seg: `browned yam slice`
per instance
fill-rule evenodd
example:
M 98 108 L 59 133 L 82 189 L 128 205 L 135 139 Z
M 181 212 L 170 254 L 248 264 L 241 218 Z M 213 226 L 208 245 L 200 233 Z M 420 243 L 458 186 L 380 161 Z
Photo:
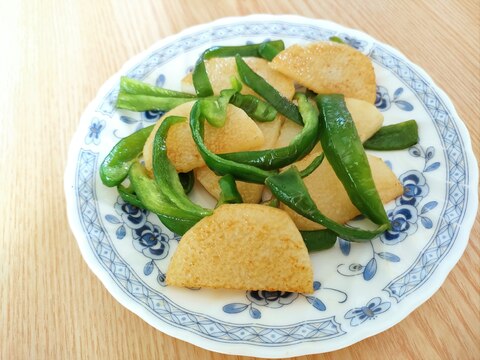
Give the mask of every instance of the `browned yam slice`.
M 364 142 L 380 129 L 384 120 L 382 113 L 373 105 L 365 101 L 352 98 L 345 98 L 345 102 L 354 122 L 361 141 Z M 281 129 L 279 137 L 277 141 L 276 147 L 282 147 L 287 146 L 296 135 L 301 131 L 302 127 L 292 121 L 286 120 Z M 311 152 L 317 152 L 321 151 L 321 147 L 319 143 Z
M 273 122 L 256 122 L 263 134 L 265 139 L 264 144 L 260 149 L 268 149 L 273 148 L 279 135 L 280 129 L 284 120 L 283 116 L 279 115 Z M 220 197 L 220 188 L 218 183 L 219 177 L 207 167 L 203 167 L 195 170 L 195 174 L 197 179 L 210 194 L 217 199 Z M 261 199 L 264 186 L 262 185 L 236 181 L 237 187 L 245 203 L 259 203 Z
M 232 56 L 227 58 L 215 58 L 205 61 L 207 73 L 213 89 L 214 94 L 218 95 L 221 90 L 231 88 L 230 77 L 235 75 L 239 80 L 235 60 Z M 275 88 L 285 97 L 289 99 L 293 97 L 295 90 L 293 81 L 286 76 L 272 69 L 266 60 L 258 58 L 245 58 L 246 63 L 257 73 L 265 79 L 270 84 Z M 191 93 L 195 93 L 191 72 L 183 78 L 181 83 L 182 91 Z M 252 89 L 244 84 L 241 93 L 257 95 Z
M 168 285 L 184 287 L 202 287 L 247 290 L 262 290 L 313 293 L 313 272 L 307 249 L 299 232 L 293 222 L 285 212 L 279 209 L 255 204 L 226 204 L 216 209 L 213 215 L 203 219 L 188 231 L 182 238 L 168 268 L 166 281 Z
M 310 176 L 304 178 L 305 184 L 312 198 L 321 212 L 331 219 L 339 223 L 345 223 L 361 213 L 358 210 L 351 202 L 342 184 L 326 159 Z M 389 167 L 381 159 L 374 156 L 368 155 L 369 164 L 371 168 L 374 181 L 383 203 L 385 204 L 399 196 L 403 193 L 403 187 Z M 282 204 L 281 208 L 285 210 L 291 217 L 300 230 L 312 230 L 323 229 L 322 226 L 303 217 Z M 299 169 L 305 168 L 313 159 L 317 155 L 312 153 L 297 163 Z
M 316 42 L 304 46 L 294 45 L 284 50 L 275 57 L 270 64 L 272 68 L 291 78 L 296 82 L 320 94 L 340 93 L 346 96 L 364 100 L 373 104 L 376 97 L 376 83 L 374 70 L 371 60 L 366 56 L 348 45 L 331 42 Z
M 163 115 L 156 125 L 145 144 L 143 152 L 145 162 L 145 166 L 150 172 L 152 169 L 152 147 L 155 134 L 163 119 L 172 115 L 187 117 L 187 121 L 172 126 L 167 137 L 167 146 L 168 156 L 178 172 L 187 172 L 198 167 L 204 166 L 205 164 L 194 143 L 188 121 L 189 115 L 194 102 L 190 102 L 181 105 Z M 220 128 L 215 128 L 206 123 L 205 126 L 205 144 L 212 151 L 216 153 L 221 153 L 256 149 L 263 145 L 264 141 L 264 137 L 261 131 L 253 120 L 242 110 L 232 105 L 228 105 L 227 112 L 227 119 L 225 125 Z

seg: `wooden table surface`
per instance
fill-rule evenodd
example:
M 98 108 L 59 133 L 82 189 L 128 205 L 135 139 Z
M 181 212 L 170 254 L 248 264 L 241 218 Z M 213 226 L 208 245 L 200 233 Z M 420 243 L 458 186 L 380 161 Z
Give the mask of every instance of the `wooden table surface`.
M 2 198 L 0 211 L 0 359 L 238 359 L 242 358 L 214 353 L 162 334 L 116 302 L 86 265 L 67 223 L 63 183 L 68 146 L 78 124 L 80 115 L 104 81 L 120 68 L 124 62 L 156 41 L 190 26 L 227 16 L 261 13 L 288 13 L 332 20 L 346 26 L 363 30 L 379 40 L 398 48 L 411 60 L 425 69 L 439 86 L 450 96 L 472 137 L 475 153 L 479 157 L 479 121 L 480 1 L 470 1 L 381 1 L 230 0 L 174 1 L 20 0 L 16 1 L 0 0 L 0 157 Z M 410 359 L 472 359 L 480 357 L 479 224 L 477 219 L 466 251 L 439 291 L 398 325 L 383 333 L 336 352 L 298 358 L 309 359 L 405 358 Z

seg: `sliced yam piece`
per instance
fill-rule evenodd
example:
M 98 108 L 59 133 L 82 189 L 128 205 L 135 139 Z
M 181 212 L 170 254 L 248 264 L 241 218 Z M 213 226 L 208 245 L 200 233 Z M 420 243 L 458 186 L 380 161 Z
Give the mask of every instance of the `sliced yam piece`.
M 294 45 L 284 50 L 275 57 L 270 64 L 272 68 L 291 78 L 296 82 L 320 94 L 340 93 L 346 96 L 364 100 L 373 104 L 376 97 L 376 83 L 374 70 L 371 60 L 365 55 L 348 45 L 331 42 L 316 42 L 304 46 Z
M 239 79 L 234 56 L 225 58 L 213 58 L 205 61 L 206 70 L 215 95 L 219 94 L 221 90 L 231 88 L 230 77 L 235 75 Z M 294 84 L 292 80 L 286 76 L 274 70 L 268 66 L 268 61 L 260 58 L 251 58 L 244 59 L 249 66 L 282 94 L 285 98 L 292 99 L 295 92 Z M 192 73 L 188 73 L 181 82 L 182 91 L 195 94 L 192 78 Z M 246 94 L 258 95 L 248 86 L 243 85 L 241 93 Z
M 182 238 L 168 268 L 166 281 L 168 285 L 184 287 L 203 287 L 248 290 L 262 290 L 313 293 L 313 272 L 307 249 L 299 232 L 293 222 L 284 211 L 267 206 L 252 204 L 225 204 L 216 209 L 213 215 L 203 219 L 190 229 Z
M 284 121 L 284 117 L 280 115 L 277 115 L 276 119 L 270 122 L 258 122 L 256 123 L 264 135 L 264 144 L 260 149 L 270 149 L 274 147 L 280 132 L 280 129 Z M 209 193 L 218 200 L 220 194 L 220 187 L 218 183 L 219 177 L 211 170 L 206 166 L 195 170 L 196 178 Z M 238 191 L 239 191 L 245 203 L 259 203 L 261 199 L 264 186 L 259 184 L 245 183 L 247 182 L 236 181 Z
M 382 127 L 384 119 L 383 115 L 374 105 L 362 100 L 351 98 L 345 98 L 345 102 L 355 124 L 357 131 L 362 142 L 366 141 Z M 282 147 L 287 146 L 296 135 L 301 131 L 302 127 L 292 121 L 286 120 L 281 129 L 279 137 L 276 144 L 276 147 Z M 318 143 L 311 153 L 321 151 L 321 145 Z
M 179 106 L 163 115 L 146 141 L 143 152 L 146 170 L 152 171 L 152 150 L 154 138 L 157 130 L 163 120 L 167 117 L 173 115 L 186 117 L 187 121 L 172 126 L 167 137 L 167 154 L 178 172 L 186 172 L 205 165 L 203 160 L 197 149 L 192 137 L 188 121 L 189 115 L 194 102 L 189 102 Z M 257 149 L 264 144 L 264 137 L 261 131 L 254 121 L 242 110 L 232 105 L 228 105 L 227 110 L 227 119 L 224 126 L 220 128 L 213 127 L 205 122 L 205 143 L 208 148 L 215 153 L 222 153 Z
M 384 121 L 384 117 L 382 113 L 372 104 L 363 100 L 352 98 L 345 98 L 345 102 L 354 122 L 359 136 L 361 141 L 364 142 L 376 133 L 382 126 Z
M 321 212 L 331 219 L 339 223 L 345 223 L 361 213 L 358 210 L 351 202 L 342 184 L 336 175 L 326 158 L 321 165 L 310 175 L 303 179 L 306 186 L 312 198 Z M 400 196 L 403 192 L 403 187 L 395 175 L 382 159 L 367 154 L 373 178 L 381 199 L 384 204 Z M 285 210 L 291 217 L 300 230 L 314 230 L 323 229 L 323 226 L 316 223 L 303 217 L 281 203 L 281 208 Z M 306 167 L 318 154 L 311 153 L 295 165 L 301 170 Z
M 269 122 L 256 122 L 257 126 L 259 127 L 262 132 L 264 136 L 264 145 L 259 149 L 270 149 L 274 148 L 277 142 L 280 132 L 281 128 L 285 121 L 285 117 L 279 114 L 278 114 L 274 120 Z M 293 121 L 288 121 L 291 122 Z

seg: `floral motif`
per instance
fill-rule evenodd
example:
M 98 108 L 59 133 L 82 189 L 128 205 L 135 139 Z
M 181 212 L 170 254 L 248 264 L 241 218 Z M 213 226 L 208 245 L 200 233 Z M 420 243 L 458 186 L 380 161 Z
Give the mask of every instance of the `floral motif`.
M 387 311 L 391 307 L 391 303 L 386 301 L 382 303 L 382 299 L 379 297 L 375 297 L 369 301 L 367 305 L 349 310 L 345 315 L 345 319 L 350 319 L 350 326 L 357 326 L 363 323 L 367 320 L 372 320 L 376 318 L 376 316 Z
M 171 238 L 161 231 L 161 227 L 153 224 L 147 220 L 149 212 L 127 203 L 119 196 L 116 202 L 113 206 L 120 217 L 109 214 L 104 217 L 110 223 L 119 225 L 116 231 L 116 236 L 118 240 L 122 240 L 126 236 L 127 228 L 131 230 L 134 248 L 150 260 L 145 265 L 143 271 L 146 276 L 151 275 L 155 268 L 157 271 L 157 282 L 162 286 L 166 286 L 165 280 L 166 276 L 155 261 L 163 259 L 167 257 L 170 249 L 169 241 L 174 240 L 178 241 L 179 237 L 175 235 Z
M 247 299 L 253 303 L 260 306 L 264 306 L 272 308 L 279 308 L 283 306 L 291 303 L 298 297 L 298 293 L 287 292 L 279 291 L 248 291 L 246 294 Z
M 400 182 L 403 184 L 404 192 L 401 197 L 396 200 L 396 205 L 410 205 L 414 206 L 420 202 L 429 192 L 429 188 L 426 182 L 426 180 L 422 173 L 416 170 L 410 170 L 403 174 L 399 178 Z
M 389 94 L 388 93 L 388 89 L 382 86 L 377 86 L 376 96 L 375 105 L 379 110 L 381 110 L 385 111 L 389 109 L 391 105 L 390 100 Z
M 148 211 L 143 209 L 138 208 L 135 206 L 125 202 L 120 196 L 114 206 L 114 207 L 118 215 L 120 215 L 121 219 L 123 223 L 130 228 L 135 229 L 141 228 L 146 223 L 147 219 Z
M 169 249 L 169 245 L 168 243 L 169 239 L 167 235 L 161 232 L 161 228 L 160 227 L 149 222 L 146 222 L 145 225 L 140 228 L 134 229 L 132 233 L 133 235 L 133 242 L 134 248 L 138 251 L 143 253 L 147 257 L 153 260 L 159 260 L 164 258 L 168 255 Z
M 399 108 L 404 111 L 412 111 L 414 108 L 412 104 L 404 100 L 399 99 L 399 98 L 405 90 L 401 87 L 396 89 L 393 96 L 391 100 L 388 91 L 388 89 L 382 86 L 377 86 L 375 105 L 379 110 L 384 111 L 388 110 L 391 106 L 392 103 L 396 105 Z
M 88 129 L 88 133 L 85 138 L 85 143 L 88 144 L 94 143 L 92 144 L 99 145 L 100 143 L 100 135 L 103 130 L 105 127 L 105 121 L 97 118 L 93 118 L 95 119 L 92 119 L 91 123 Z
M 417 222 L 418 218 L 417 214 L 417 210 L 414 206 L 408 205 L 401 205 L 389 211 L 388 210 L 387 214 L 391 222 L 391 229 L 382 234 L 380 238 L 383 243 L 386 244 L 393 245 L 404 240 L 407 236 L 412 234 L 416 232 L 418 227 Z
M 246 291 L 246 297 L 249 303 L 231 303 L 224 306 L 223 309 L 224 313 L 234 314 L 242 312 L 247 309 L 249 309 L 249 313 L 252 318 L 257 319 L 261 318 L 261 311 L 252 305 L 269 307 L 274 309 L 279 308 L 292 303 L 300 296 L 304 297 L 314 308 L 320 311 L 326 311 L 326 305 L 318 298 L 314 296 L 306 295 L 300 293 L 296 293 L 280 291 Z M 323 287 L 323 289 L 337 292 L 342 294 L 343 299 L 338 302 L 343 303 L 349 298 L 345 292 L 335 289 Z M 317 281 L 314 281 L 313 286 L 314 290 L 317 291 L 321 289 L 321 283 Z

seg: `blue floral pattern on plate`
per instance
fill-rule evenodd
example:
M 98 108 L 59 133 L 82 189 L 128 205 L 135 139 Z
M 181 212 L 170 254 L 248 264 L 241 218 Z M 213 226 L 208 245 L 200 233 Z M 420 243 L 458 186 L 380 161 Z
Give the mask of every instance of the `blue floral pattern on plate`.
M 355 308 L 348 311 L 345 315 L 345 319 L 350 319 L 350 326 L 357 326 L 363 323 L 367 320 L 372 320 L 376 318 L 376 316 L 385 312 L 391 307 L 391 302 L 382 302 L 381 297 L 377 297 L 370 300 L 367 305 L 359 308 Z
M 436 272 L 437 267 L 453 266 L 466 242 L 465 235 L 459 236 L 460 225 L 465 221 L 470 224 L 473 215 L 467 211 L 466 203 L 471 202 L 476 180 L 471 152 L 465 145 L 466 134 L 448 100 L 423 73 L 397 52 L 360 33 L 326 22 L 294 17 L 273 17 L 263 16 L 224 21 L 188 32 L 154 47 L 123 69 L 122 74 L 168 87 L 166 75 L 180 78 L 192 66 L 199 51 L 211 44 L 233 44 L 242 41 L 261 41 L 267 38 L 284 38 L 288 43 L 324 40 L 336 34 L 371 58 L 379 72 L 376 104 L 387 120 L 391 111 L 403 113 L 406 119 L 417 116 L 419 110 L 426 113 L 420 117 L 421 143 L 400 156 L 385 155 L 386 160 L 398 175 L 405 189 L 403 196 L 388 206 L 388 213 L 394 225 L 388 233 L 367 244 L 355 245 L 339 240 L 338 246 L 314 257 L 316 278 L 329 287 L 317 285 L 313 295 L 261 291 L 224 293 L 215 297 L 206 289 L 195 291 L 165 287 L 165 270 L 179 238 L 164 229 L 156 218 L 147 212 L 127 205 L 99 184 L 97 172 L 99 163 L 111 146 L 111 134 L 122 137 L 155 121 L 161 114 L 117 112 L 114 107 L 118 90 L 118 76 L 104 87 L 94 109 L 86 113 L 82 119 L 83 132 L 76 135 L 75 149 L 69 159 L 65 185 L 71 224 L 86 260 L 117 298 L 150 323 L 168 333 L 201 346 L 246 355 L 281 356 L 287 352 L 292 355 L 326 351 L 358 341 L 386 324 L 393 325 L 392 320 L 399 310 L 398 303 L 409 297 L 418 305 L 427 299 L 420 287 L 434 286 L 443 280 Z M 368 295 L 354 290 L 363 288 L 350 285 L 367 283 L 373 292 Z M 417 244 L 412 255 L 405 250 L 406 245 Z M 448 179 L 442 187 L 438 188 L 438 179 Z M 184 57 L 189 60 L 180 64 L 176 60 Z M 369 329 L 358 333 L 357 328 Z

